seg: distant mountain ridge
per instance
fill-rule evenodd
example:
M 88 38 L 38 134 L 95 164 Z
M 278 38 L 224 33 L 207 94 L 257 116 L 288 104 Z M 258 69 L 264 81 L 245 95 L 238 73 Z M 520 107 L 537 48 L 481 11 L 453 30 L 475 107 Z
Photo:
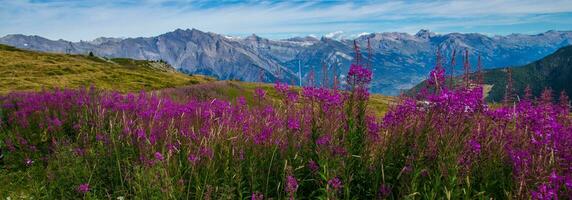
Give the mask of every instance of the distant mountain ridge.
M 236 38 L 194 29 L 178 30 L 153 37 L 124 38 L 99 38 L 93 41 L 70 42 L 63 40 L 49 40 L 38 36 L 8 35 L 0 38 L 0 43 L 26 49 L 51 52 L 61 52 L 85 54 L 91 52 L 99 56 L 110 57 L 124 57 L 136 59 L 163 60 L 177 68 L 188 73 L 209 75 L 222 79 L 234 79 L 248 81 L 262 81 L 271 82 L 277 79 L 297 83 L 301 74 L 304 84 L 310 80 L 309 72 L 314 71 L 314 81 L 322 81 L 324 76 L 322 68 L 325 64 L 329 82 L 337 75 L 342 80 L 353 60 L 354 55 L 353 40 L 337 40 L 329 38 L 299 37 L 280 40 L 272 40 L 253 35 L 243 38 Z M 355 39 L 359 46 L 365 63 L 371 61 L 374 75 L 371 87 L 372 92 L 390 95 L 396 95 L 423 81 L 435 62 L 435 50 L 440 47 L 447 60 L 453 50 L 469 49 L 472 59 L 476 59 L 475 54 L 481 54 L 485 68 L 493 68 L 522 65 L 541 58 L 564 46 L 572 44 L 572 31 L 550 31 L 535 35 L 513 34 L 505 36 L 487 36 L 482 34 L 472 33 L 465 34 L 461 33 L 438 34 L 427 30 L 420 30 L 417 34 L 397 33 L 373 33 L 359 36 Z M 368 38 L 371 46 L 372 55 L 370 57 L 367 50 Z M 460 73 L 461 63 L 456 68 Z M 298 69 L 302 70 L 300 75 Z

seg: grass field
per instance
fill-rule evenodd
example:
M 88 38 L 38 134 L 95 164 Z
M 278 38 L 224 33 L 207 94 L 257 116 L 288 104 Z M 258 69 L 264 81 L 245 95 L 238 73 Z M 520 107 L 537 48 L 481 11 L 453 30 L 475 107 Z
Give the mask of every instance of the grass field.
M 164 63 L 119 58 L 117 59 L 105 59 L 92 56 L 34 52 L 17 49 L 9 46 L 0 45 L 0 94 L 5 94 L 11 91 L 36 90 L 59 88 L 69 88 L 88 87 L 92 85 L 102 89 L 114 90 L 123 92 L 144 90 L 148 91 L 153 90 L 208 82 L 214 79 L 203 76 L 190 76 L 177 72 Z

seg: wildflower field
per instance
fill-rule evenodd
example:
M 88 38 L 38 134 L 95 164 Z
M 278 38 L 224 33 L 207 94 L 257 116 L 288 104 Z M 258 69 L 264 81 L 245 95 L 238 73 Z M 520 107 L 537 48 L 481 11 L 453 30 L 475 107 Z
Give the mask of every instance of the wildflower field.
M 482 86 L 466 77 L 466 83 L 447 88 L 443 67 L 438 63 L 429 76 L 428 87 L 413 97 L 401 97 L 381 118 L 368 109 L 368 85 L 371 80 L 371 70 L 359 65 L 351 65 L 345 89 L 309 87 L 298 90 L 278 81 L 272 92 L 279 96 L 279 103 L 271 103 L 267 96 L 268 91 L 258 88 L 252 104 L 240 97 L 230 101 L 218 100 L 172 99 L 169 94 L 131 93 L 124 94 L 95 89 L 66 89 L 37 92 L 16 92 L 0 97 L 0 144 L 4 157 L 1 165 L 0 196 L 58 199 L 317 199 L 566 199 L 572 198 L 572 120 L 566 95 L 554 99 L 548 89 L 538 100 L 528 96 L 517 102 L 508 94 L 504 104 L 490 108 L 484 100 Z

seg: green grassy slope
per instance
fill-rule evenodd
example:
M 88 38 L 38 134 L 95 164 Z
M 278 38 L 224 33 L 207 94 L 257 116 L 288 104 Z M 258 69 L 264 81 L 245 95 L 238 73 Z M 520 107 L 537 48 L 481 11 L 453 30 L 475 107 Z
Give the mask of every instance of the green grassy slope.
M 572 94 L 572 46 L 568 46 L 560 49 L 554 53 L 542 59 L 526 65 L 519 67 L 512 68 L 512 75 L 514 88 L 518 95 L 522 97 L 524 94 L 524 90 L 528 84 L 531 88 L 534 96 L 539 96 L 544 88 L 550 88 L 554 91 L 554 95 L 558 95 L 560 91 L 564 91 L 568 94 Z M 493 86 L 489 94 L 488 99 L 497 102 L 503 99 L 505 91 L 507 72 L 505 69 L 496 69 L 487 71 L 484 74 L 485 83 Z
M 81 55 L 69 55 L 63 54 L 35 52 L 17 49 L 9 46 L 0 45 L 0 94 L 4 94 L 11 91 L 34 90 L 57 88 L 67 88 L 88 87 L 92 85 L 102 89 L 110 89 L 125 92 L 129 91 L 150 90 L 173 87 L 207 82 L 214 79 L 202 76 L 190 76 L 177 72 L 164 63 L 119 58 L 117 59 L 106 59 Z

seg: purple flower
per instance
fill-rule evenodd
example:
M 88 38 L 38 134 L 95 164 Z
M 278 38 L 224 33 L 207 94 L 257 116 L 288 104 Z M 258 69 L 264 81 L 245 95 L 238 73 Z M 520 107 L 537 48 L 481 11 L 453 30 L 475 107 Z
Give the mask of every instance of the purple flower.
M 330 144 L 332 136 L 328 134 L 324 134 L 326 135 L 323 135 L 316 140 L 316 144 L 319 146 L 326 146 Z
M 81 127 L 81 124 L 79 123 L 77 123 L 73 125 L 73 129 L 77 131 L 79 131 Z
M 155 152 L 154 155 L 155 159 L 159 161 L 163 161 L 164 159 L 163 155 L 159 152 Z
M 350 67 L 348 74 L 348 82 L 350 85 L 359 86 L 361 87 L 366 85 L 370 83 L 372 78 L 372 73 L 370 70 L 359 65 L 352 64 Z
M 262 200 L 264 199 L 264 195 L 258 192 L 253 192 L 251 196 L 251 200 Z
M 568 187 L 568 190 L 572 190 L 572 177 L 567 177 L 565 180 L 565 185 L 567 189 Z
M 260 100 L 264 99 L 266 95 L 266 91 L 260 88 L 256 88 L 255 91 L 255 93 L 256 97 L 260 99 Z
M 299 99 L 298 98 L 299 95 L 297 91 L 289 91 L 287 94 L 287 98 L 288 102 L 295 102 Z
M 298 188 L 298 183 L 295 177 L 290 175 L 286 177 L 286 185 L 285 189 L 286 193 L 291 194 L 289 195 L 293 196 L 294 192 L 295 194 Z
M 288 117 L 287 124 L 288 128 L 292 130 L 298 130 L 300 128 L 300 124 L 299 120 L 292 117 L 290 117 L 289 119 Z
M 79 185 L 76 190 L 80 193 L 85 194 L 89 192 L 90 188 L 89 183 L 83 183 Z
M 144 130 L 140 128 L 136 130 L 136 135 L 137 139 L 144 139 L 146 138 L 146 134 L 145 130 Z
M 281 83 L 277 81 L 274 86 L 275 90 L 278 92 L 282 93 L 286 93 L 289 89 L 289 87 L 287 83 Z
M 105 140 L 105 136 L 102 134 L 96 134 L 96 141 L 100 142 L 104 142 Z
M 80 148 L 76 148 L 75 147 L 74 152 L 77 156 L 84 156 L 86 152 L 85 151 L 84 149 Z
M 437 52 L 437 59 L 436 64 L 433 70 L 430 73 L 428 81 L 427 79 L 428 85 L 435 86 L 436 89 L 439 90 L 444 87 L 445 83 L 445 71 L 443 67 L 442 66 L 441 59 L 441 55 L 439 49 Z
M 241 96 L 240 96 L 237 101 L 237 104 L 241 106 L 242 106 L 246 105 L 246 101 L 245 97 Z
M 378 192 L 378 195 L 380 199 L 384 199 L 386 198 L 390 195 L 391 191 L 391 187 L 389 187 L 389 186 L 385 184 L 381 184 Z
M 260 133 L 255 135 L 254 139 L 254 143 L 257 144 L 263 144 L 265 143 L 269 140 L 272 133 L 272 129 L 269 127 L 265 127 Z
M 328 181 L 328 185 L 333 188 L 333 189 L 337 191 L 337 190 L 341 189 L 343 185 L 342 186 L 342 181 L 337 177 L 335 177 L 329 180 Z
M 332 155 L 335 156 L 347 156 L 347 154 L 348 154 L 346 149 L 344 148 L 346 147 L 340 146 L 336 146 L 332 148 Z
M 549 200 L 558 199 L 557 190 L 558 189 L 553 188 L 548 185 L 544 183 L 535 188 L 537 189 L 536 190 L 531 192 L 532 199 L 539 200 Z
M 206 147 L 202 147 L 199 151 L 199 152 L 201 156 L 201 157 L 206 158 L 213 159 L 214 155 L 214 153 L 211 148 Z
M 471 150 L 474 153 L 478 153 L 476 154 L 480 153 L 481 149 L 481 146 L 479 142 L 478 144 L 478 141 L 474 139 L 471 139 L 469 142 L 469 146 Z
M 377 122 L 374 116 L 367 116 L 366 119 L 367 126 L 367 130 L 369 135 L 372 140 L 377 140 L 379 136 L 378 133 L 381 129 L 381 127 Z
M 307 167 L 311 170 L 309 171 L 316 172 L 318 169 L 319 171 L 319 165 L 314 160 L 310 160 L 307 165 Z
M 54 118 L 52 121 L 52 125 L 55 127 L 61 127 L 62 126 L 62 122 L 57 118 Z
M 194 165 L 199 161 L 199 158 L 193 154 L 189 154 L 188 159 L 189 162 Z

